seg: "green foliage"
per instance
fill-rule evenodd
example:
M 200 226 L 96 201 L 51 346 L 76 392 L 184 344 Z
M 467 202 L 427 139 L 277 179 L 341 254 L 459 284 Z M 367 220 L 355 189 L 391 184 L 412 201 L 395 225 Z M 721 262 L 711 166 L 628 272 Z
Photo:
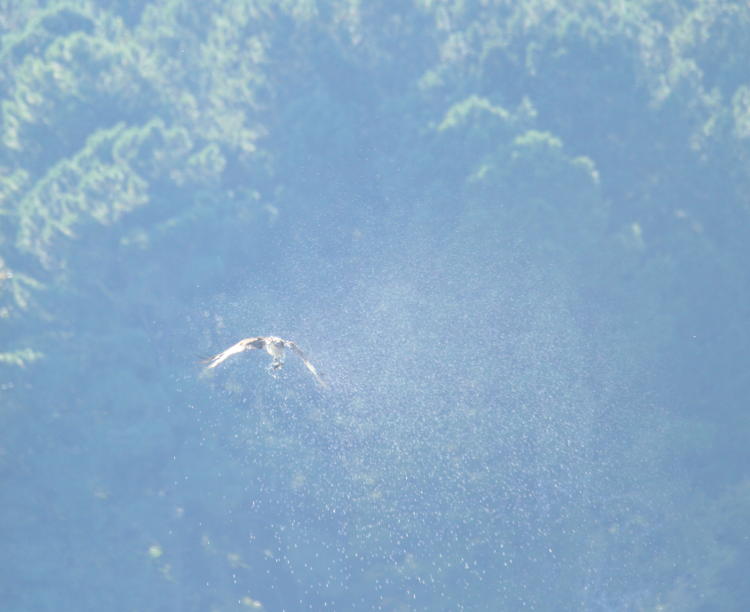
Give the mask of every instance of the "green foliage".
M 321 582 L 346 549 L 361 565 L 351 584 L 316 594 L 356 606 L 352 593 L 380 580 L 388 609 L 595 608 L 585 573 L 597 566 L 612 609 L 739 609 L 749 595 L 741 583 L 747 556 L 747 418 L 750 291 L 747 280 L 750 176 L 750 7 L 732 1 L 547 2 L 414 0 L 391 6 L 348 0 L 0 2 L 0 323 L 3 327 L 0 392 L 14 410 L 2 410 L 0 460 L 22 475 L 8 487 L 31 492 L 35 477 L 54 489 L 42 505 L 32 493 L 5 501 L 0 518 L 21 534 L 7 550 L 21 554 L 37 525 L 74 523 L 80 533 L 64 541 L 106 541 L 86 557 L 140 576 L 151 590 L 131 605 L 148 610 L 180 596 L 197 610 L 233 605 L 251 594 L 235 592 L 230 571 L 244 571 L 231 529 L 195 549 L 156 543 L 177 531 L 189 543 L 207 514 L 214 524 L 245 518 L 253 482 L 270 482 L 280 507 L 290 496 L 322 514 L 339 491 L 322 480 L 330 466 L 304 435 L 357 432 L 376 422 L 384 439 L 402 422 L 390 418 L 420 406 L 378 406 L 382 421 L 357 411 L 373 408 L 352 392 L 326 421 L 319 406 L 284 421 L 258 391 L 239 404 L 249 385 L 230 379 L 222 389 L 194 379 L 192 358 L 229 330 L 223 305 L 236 298 L 241 324 L 261 318 L 283 326 L 294 302 L 305 302 L 304 322 L 316 320 L 316 292 L 352 291 L 344 266 L 367 266 L 401 248 L 443 271 L 462 260 L 482 282 L 438 274 L 434 285 L 458 284 L 496 304 L 513 278 L 494 278 L 496 261 L 516 258 L 529 268 L 520 294 L 546 295 L 562 284 L 575 296 L 546 310 L 532 300 L 517 325 L 532 328 L 534 310 L 581 328 L 597 366 L 591 374 L 567 364 L 526 363 L 518 356 L 529 343 L 551 344 L 533 354 L 556 355 L 554 341 L 526 329 L 505 330 L 509 354 L 490 366 L 467 354 L 466 387 L 424 413 L 419 426 L 452 428 L 438 449 L 422 431 L 411 432 L 411 454 L 383 446 L 374 453 L 386 467 L 342 466 L 357 495 L 345 527 L 316 523 L 317 534 L 295 549 L 309 532 L 290 519 L 267 540 L 289 544 L 290 573 L 313 567 Z M 542 538 L 528 542 L 501 515 L 537 504 L 503 497 L 504 481 L 548 482 L 561 464 L 584 471 L 599 460 L 570 450 L 589 442 L 565 435 L 565 419 L 532 429 L 532 418 L 509 422 L 510 407 L 485 398 L 519 366 L 529 389 L 512 389 L 512 401 L 549 394 L 549 405 L 606 406 L 587 423 L 615 428 L 607 458 L 618 465 L 604 485 L 589 475 L 586 491 L 557 491 L 565 511 Z M 384 287 L 362 272 L 379 298 L 364 324 L 396 325 L 395 294 L 421 319 L 439 318 L 436 346 L 478 315 L 454 303 L 442 313 L 431 310 L 433 284 L 411 294 L 396 282 Z M 455 475 L 468 499 L 435 522 L 458 537 L 443 543 L 418 532 L 425 517 L 399 505 L 399 482 L 414 497 L 465 463 L 468 449 L 477 452 L 476 467 Z M 634 386 L 668 406 L 664 414 L 619 415 L 621 401 L 605 380 L 592 381 L 606 364 L 623 387 Z M 509 466 L 508 457 L 486 453 L 501 430 L 539 464 Z M 254 575 L 279 566 L 268 543 L 246 545 Z M 525 551 L 528 566 L 508 569 L 498 555 L 498 541 Z M 410 539 L 417 543 L 397 561 L 387 562 L 372 550 Z M 416 385 L 401 373 L 381 371 L 368 376 L 382 388 Z M 46 589 L 51 566 L 6 581 Z M 682 474 L 671 482 L 647 480 L 645 463 Z M 523 593 L 539 566 L 557 571 L 536 592 Z M 106 608 L 99 593 L 127 591 L 115 580 L 78 606 Z M 244 447 L 226 447 L 243 425 L 257 434 Z M 421 241 L 436 235 L 445 252 L 419 252 Z M 315 402 L 291 390 L 283 400 L 295 408 Z M 472 582 L 473 561 L 484 559 L 489 576 Z M 429 580 L 460 586 L 457 593 L 429 591 Z M 492 309 L 480 335 L 499 333 Z M 457 428 L 465 422 L 493 424 L 491 432 Z M 606 559 L 635 559 L 619 575 Z M 553 548 L 571 564 L 541 563 Z M 184 495 L 188 518 L 166 503 Z M 494 486 L 500 491 L 489 501 L 469 498 Z M 201 486 L 175 494 L 188 475 Z M 72 490 L 80 504 L 56 506 Z M 204 570 L 218 586 L 203 594 Z M 639 558 L 659 540 L 656 559 Z M 19 595 L 9 606 L 35 608 Z M 299 439 L 287 428 L 307 424 Z M 209 434 L 197 430 L 198 412 Z
M 20 367 L 24 367 L 35 362 L 43 356 L 41 353 L 28 349 L 22 349 L 12 352 L 4 352 L 0 353 L 0 363 Z
M 21 169 L 17 169 L 11 173 L 2 175 L 0 185 L 0 214 L 4 217 L 13 215 L 13 203 L 19 199 L 20 194 L 26 190 L 30 180 L 29 172 Z M 4 240 L 7 237 L 3 234 L 0 238 Z
M 40 290 L 42 286 L 39 282 L 28 276 L 22 273 L 14 272 L 7 267 L 4 261 L 0 257 L 0 319 L 8 318 L 28 309 L 32 303 L 32 292 Z
M 107 226 L 117 223 L 123 216 L 147 204 L 153 189 L 165 183 L 180 187 L 210 184 L 222 173 L 225 162 L 217 145 L 210 145 L 192 154 L 193 146 L 185 128 L 167 128 L 161 120 L 156 119 L 140 127 L 126 128 L 124 124 L 98 131 L 88 139 L 84 148 L 74 156 L 53 166 L 18 203 L 18 248 L 34 255 L 47 266 L 62 262 L 62 258 L 54 255 L 58 240 L 63 236 L 71 239 L 93 222 Z
M 27 8 L 31 17 L 24 26 L 8 33 L 4 36 L 2 46 L 0 50 L 0 64 L 11 62 L 18 64 L 27 56 L 32 54 L 36 55 L 43 54 L 46 50 L 56 39 L 78 32 L 85 32 L 90 33 L 93 28 L 93 21 L 89 11 L 81 9 L 81 4 L 64 2 L 55 4 L 40 11 L 32 11 Z M 7 7 L 4 7 L 3 14 L 8 15 Z
M 56 38 L 45 50 L 44 54 L 30 54 L 23 59 L 13 82 L 12 95 L 2 102 L 2 139 L 10 161 L 36 168 L 50 165 L 61 156 L 68 155 L 99 127 L 114 124 L 113 118 L 128 117 L 134 108 L 149 104 L 148 92 L 138 72 L 137 61 L 126 42 L 88 34 L 78 31 L 64 37 Z
M 472 96 L 450 108 L 436 129 L 439 136 L 438 142 L 445 155 L 442 176 L 463 182 L 466 212 L 462 220 L 464 231 L 476 237 L 504 234 L 514 227 L 514 239 L 534 243 L 547 258 L 551 251 L 564 258 L 570 251 L 569 244 L 576 244 L 578 256 L 590 256 L 593 248 L 598 246 L 606 220 L 606 210 L 599 192 L 599 176 L 592 161 L 584 156 L 572 157 L 566 152 L 560 139 L 550 133 L 528 128 L 535 123 L 535 110 L 525 100 L 514 113 L 493 105 L 486 99 Z M 454 163 L 455 157 L 469 163 L 463 167 Z
M 124 126 L 120 125 L 114 128 L 97 132 L 87 142 L 83 150 L 71 159 L 58 162 L 18 203 L 19 228 L 17 247 L 36 256 L 48 266 L 55 261 L 52 248 L 59 235 L 75 238 L 75 230 L 83 223 L 91 219 L 103 224 L 110 224 L 116 221 L 125 213 L 147 202 L 147 182 L 128 166 L 126 160 L 118 159 L 113 155 L 113 149 L 118 142 L 129 135 Z

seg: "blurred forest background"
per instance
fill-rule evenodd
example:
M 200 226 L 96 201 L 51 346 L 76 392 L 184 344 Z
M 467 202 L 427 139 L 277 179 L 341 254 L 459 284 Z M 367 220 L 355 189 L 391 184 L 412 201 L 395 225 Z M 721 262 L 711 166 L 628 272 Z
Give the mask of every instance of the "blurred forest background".
M 750 422 L 747 411 L 750 290 L 750 8 L 745 2 L 716 0 L 493 0 L 368 2 L 360 0 L 113 0 L 87 1 L 0 0 L 0 476 L 0 607 L 5 610 L 746 610 L 750 604 Z M 277 380 L 266 374 L 267 356 L 247 353 L 207 376 L 197 361 L 246 336 L 268 334 L 294 339 L 328 375 L 332 389 L 321 391 L 293 357 Z

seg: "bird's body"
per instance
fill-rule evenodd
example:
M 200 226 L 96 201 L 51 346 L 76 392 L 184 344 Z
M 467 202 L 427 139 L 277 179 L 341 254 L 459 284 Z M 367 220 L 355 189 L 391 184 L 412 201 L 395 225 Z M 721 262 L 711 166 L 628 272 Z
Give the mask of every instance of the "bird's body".
M 252 337 L 243 339 L 206 361 L 208 369 L 214 368 L 233 355 L 249 350 L 264 349 L 273 359 L 269 367 L 271 372 L 281 369 L 284 365 L 285 349 L 289 349 L 301 358 L 305 366 L 315 378 L 317 383 L 324 387 L 328 386 L 319 373 L 301 349 L 293 342 L 274 336 Z

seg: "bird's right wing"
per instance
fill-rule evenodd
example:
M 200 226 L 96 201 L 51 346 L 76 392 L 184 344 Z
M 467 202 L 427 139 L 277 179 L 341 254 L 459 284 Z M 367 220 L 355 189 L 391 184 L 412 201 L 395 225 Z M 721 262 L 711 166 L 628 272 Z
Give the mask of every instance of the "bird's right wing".
M 252 337 L 241 340 L 220 353 L 205 361 L 208 369 L 214 368 L 233 355 L 249 350 L 258 349 L 263 348 L 265 342 L 263 338 L 259 337 Z

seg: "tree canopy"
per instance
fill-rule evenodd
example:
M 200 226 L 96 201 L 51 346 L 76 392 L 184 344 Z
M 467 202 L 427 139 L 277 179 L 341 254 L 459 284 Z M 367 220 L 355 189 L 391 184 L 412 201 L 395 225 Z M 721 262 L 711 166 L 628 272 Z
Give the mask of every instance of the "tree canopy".
M 750 250 L 750 6 L 730 0 L 661 1 L 421 0 L 382 3 L 353 0 L 0 1 L 0 394 L 0 467 L 3 472 L 3 607 L 10 609 L 311 609 L 464 610 L 536 609 L 741 610 L 750 597 L 744 569 L 750 561 L 748 453 Z M 246 335 L 287 335 L 315 354 L 332 378 L 332 392 L 320 393 L 290 372 L 274 381 L 253 358 L 208 378 L 195 361 Z

